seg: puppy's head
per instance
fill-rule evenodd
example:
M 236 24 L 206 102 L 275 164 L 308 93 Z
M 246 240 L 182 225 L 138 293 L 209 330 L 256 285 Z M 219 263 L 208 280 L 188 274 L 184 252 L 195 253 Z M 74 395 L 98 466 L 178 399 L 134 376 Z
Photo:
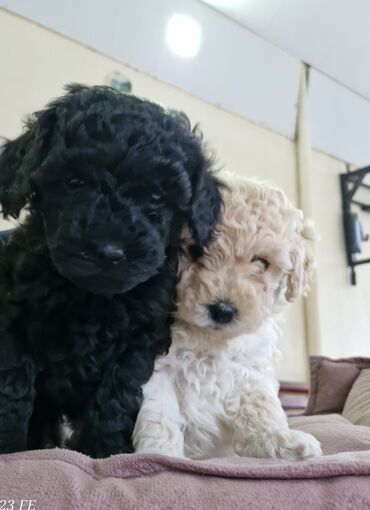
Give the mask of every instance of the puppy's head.
M 202 249 L 208 242 L 217 219 L 221 201 L 216 181 L 209 173 L 209 162 L 204 155 L 200 138 L 193 133 L 183 115 L 168 111 L 153 103 L 116 92 L 108 87 L 87 87 L 75 85 L 69 87 L 67 94 L 30 118 L 23 136 L 6 143 L 0 156 L 0 201 L 4 216 L 17 217 L 24 206 L 35 216 L 39 217 L 52 260 L 60 273 L 77 285 L 91 292 L 111 295 L 127 291 L 155 275 L 165 260 L 168 249 L 178 244 L 181 227 L 188 223 L 195 245 Z
M 181 261 L 178 288 L 178 318 L 192 327 L 209 330 L 211 338 L 218 339 L 232 338 L 241 334 L 254 332 L 271 316 L 280 310 L 282 305 L 294 300 L 308 291 L 314 264 L 314 260 L 312 248 L 313 230 L 305 226 L 302 220 L 302 213 L 291 205 L 282 192 L 271 187 L 251 181 L 235 179 L 224 192 L 224 208 L 215 241 L 205 251 L 204 255 L 196 261 L 192 262 L 184 256 Z

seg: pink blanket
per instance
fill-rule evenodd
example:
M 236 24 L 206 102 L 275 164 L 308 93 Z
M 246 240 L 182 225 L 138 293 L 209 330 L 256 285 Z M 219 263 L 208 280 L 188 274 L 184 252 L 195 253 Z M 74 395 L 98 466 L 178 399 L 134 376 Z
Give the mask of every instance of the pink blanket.
M 0 456 L 0 509 L 18 510 L 111 509 L 137 510 L 166 509 L 222 510 L 247 509 L 279 510 L 316 509 L 365 510 L 370 508 L 370 451 L 348 451 L 299 462 L 275 460 L 230 458 L 197 462 L 157 456 L 139 455 L 119 455 L 103 460 L 93 460 L 76 452 L 57 449 Z M 360 426 L 362 442 L 364 439 L 364 428 Z

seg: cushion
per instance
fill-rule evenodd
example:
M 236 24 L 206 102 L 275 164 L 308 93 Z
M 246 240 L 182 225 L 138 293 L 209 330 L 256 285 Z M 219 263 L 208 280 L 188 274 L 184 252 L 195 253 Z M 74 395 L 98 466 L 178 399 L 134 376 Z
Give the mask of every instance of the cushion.
M 305 413 L 308 415 L 314 414 L 337 413 L 342 413 L 346 399 L 354 382 L 360 374 L 361 369 L 370 368 L 370 358 L 364 358 L 358 357 L 333 360 L 327 357 L 319 356 L 310 356 L 310 390 L 309 399 Z
M 330 415 L 298 416 L 288 418 L 289 424 L 291 428 L 312 434 L 320 441 L 324 455 L 330 455 L 342 452 L 352 452 L 357 451 L 370 450 L 370 428 L 363 426 L 356 426 L 351 423 L 342 416 L 337 414 L 328 414 Z
M 359 425 L 364 425 L 370 427 L 370 369 L 363 369 L 353 384 L 345 403 L 342 415 L 348 420 L 354 424 Z

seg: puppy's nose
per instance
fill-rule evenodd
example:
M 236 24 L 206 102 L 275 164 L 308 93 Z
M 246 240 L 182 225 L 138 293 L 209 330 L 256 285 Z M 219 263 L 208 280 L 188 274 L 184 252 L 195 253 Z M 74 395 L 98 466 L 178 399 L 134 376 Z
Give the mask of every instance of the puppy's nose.
M 229 303 L 224 301 L 220 301 L 215 303 L 208 305 L 208 309 L 211 317 L 214 322 L 220 324 L 227 324 L 231 322 L 234 318 L 236 314 L 237 310 Z
M 110 261 L 115 262 L 120 260 L 124 258 L 125 254 L 123 248 L 113 244 L 106 244 L 105 246 L 99 247 L 97 251 L 100 258 Z

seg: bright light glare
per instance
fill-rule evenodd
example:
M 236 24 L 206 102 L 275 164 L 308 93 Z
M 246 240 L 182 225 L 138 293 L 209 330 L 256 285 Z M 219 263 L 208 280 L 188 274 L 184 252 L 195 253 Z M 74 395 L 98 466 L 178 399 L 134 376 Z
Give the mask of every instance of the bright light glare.
M 229 9 L 241 7 L 245 7 L 247 5 L 246 4 L 245 0 L 206 0 L 206 4 L 207 3 L 212 6 L 218 8 L 229 8 Z
M 199 51 L 201 43 L 201 28 L 198 22 L 189 16 L 181 14 L 175 14 L 170 19 L 167 26 L 166 37 L 166 41 L 171 51 L 177 55 L 186 58 L 191 58 L 196 56 Z

